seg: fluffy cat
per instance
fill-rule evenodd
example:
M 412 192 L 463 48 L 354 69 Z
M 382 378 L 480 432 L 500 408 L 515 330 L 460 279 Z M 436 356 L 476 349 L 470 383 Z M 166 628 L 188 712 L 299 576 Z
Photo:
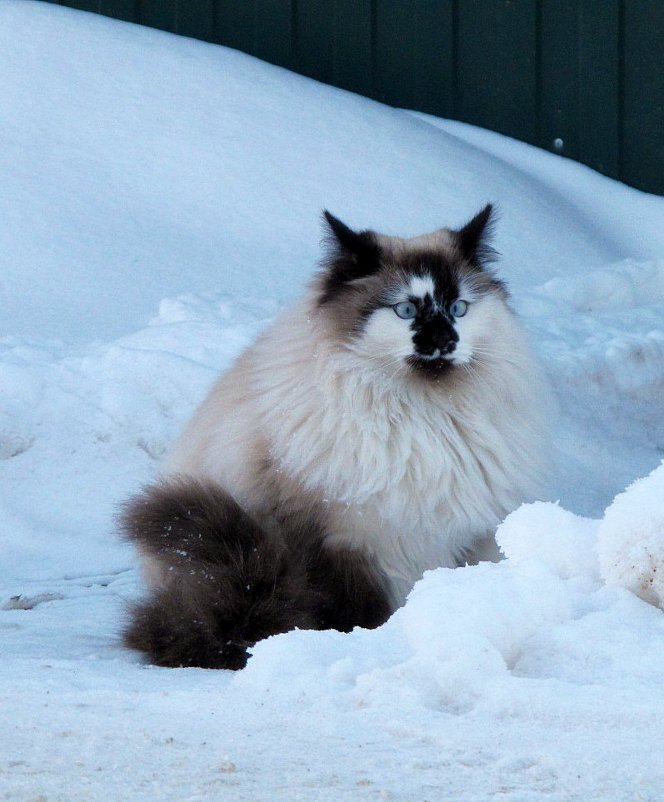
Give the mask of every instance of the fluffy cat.
M 539 372 L 509 303 L 507 289 L 488 267 L 495 253 L 488 243 L 493 209 L 489 204 L 464 227 L 408 239 L 352 230 L 326 211 L 329 251 L 320 271 L 302 299 L 271 324 L 218 381 L 177 442 L 159 480 L 126 505 L 121 520 L 125 535 L 136 544 L 151 593 L 132 610 L 124 641 L 157 664 L 239 668 L 247 662 L 248 648 L 261 638 L 297 627 L 347 629 L 378 626 L 401 604 L 424 570 L 498 557 L 492 531 L 507 513 L 539 492 L 545 451 L 546 413 Z

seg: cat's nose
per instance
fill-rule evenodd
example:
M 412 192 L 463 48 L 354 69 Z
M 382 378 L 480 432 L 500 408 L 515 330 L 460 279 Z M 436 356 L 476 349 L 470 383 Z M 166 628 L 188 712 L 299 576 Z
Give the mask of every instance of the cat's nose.
M 458 340 L 458 336 L 454 330 L 448 326 L 446 326 L 437 330 L 434 336 L 434 341 L 441 354 L 450 354 L 455 350 Z

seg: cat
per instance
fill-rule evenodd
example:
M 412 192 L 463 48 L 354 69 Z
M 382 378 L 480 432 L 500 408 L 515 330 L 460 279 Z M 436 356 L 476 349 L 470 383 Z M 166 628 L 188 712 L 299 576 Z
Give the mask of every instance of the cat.
M 496 255 L 490 243 L 494 214 L 490 203 L 464 226 L 407 239 L 351 229 L 325 211 L 328 250 L 320 270 L 301 300 L 282 313 L 218 380 L 179 438 L 157 481 L 127 503 L 120 517 L 125 536 L 137 546 L 150 594 L 134 605 L 123 641 L 158 665 L 242 668 L 252 646 L 260 639 L 295 628 L 379 627 L 400 605 L 425 570 L 500 558 L 492 532 L 508 512 L 539 493 L 545 465 L 548 413 L 542 376 L 510 304 L 506 286 L 491 270 Z

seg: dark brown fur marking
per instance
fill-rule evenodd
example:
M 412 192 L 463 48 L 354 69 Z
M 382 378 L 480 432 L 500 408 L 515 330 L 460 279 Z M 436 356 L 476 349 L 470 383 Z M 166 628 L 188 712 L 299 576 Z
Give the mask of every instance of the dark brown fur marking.
M 142 651 L 156 665 L 238 669 L 247 664 L 247 649 L 261 639 L 296 628 L 311 629 L 335 628 L 346 632 L 355 626 L 378 627 L 390 614 L 388 602 L 365 557 L 360 553 L 325 549 L 319 524 L 314 519 L 305 525 L 292 520 L 278 539 L 262 530 L 225 491 L 212 485 L 189 481 L 170 481 L 148 487 L 125 506 L 120 523 L 126 537 L 137 545 L 145 557 L 159 568 L 160 582 L 146 599 L 131 607 L 131 620 L 124 633 L 125 646 Z

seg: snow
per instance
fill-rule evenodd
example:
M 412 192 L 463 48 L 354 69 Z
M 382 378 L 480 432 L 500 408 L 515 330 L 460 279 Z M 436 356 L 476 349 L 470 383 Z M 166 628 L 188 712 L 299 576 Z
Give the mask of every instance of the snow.
M 618 495 L 607 510 L 597 532 L 599 556 L 602 574 L 608 585 L 625 587 L 646 601 L 664 609 L 664 499 L 664 463 L 647 477 L 636 481 L 625 492 Z
M 0 584 L 0 800 L 393 800 L 397 802 L 579 800 L 660 802 L 664 785 L 664 465 L 664 199 L 635 191 L 567 160 L 476 128 L 393 109 L 308 80 L 223 48 L 28 0 L 1 0 L 0 10 Z M 299 289 L 319 259 L 321 209 L 328 208 L 350 225 L 406 235 L 464 222 L 489 200 L 498 203 L 500 267 L 552 383 L 556 451 L 549 497 L 514 511 L 498 529 L 504 562 L 428 573 L 389 622 L 376 631 L 290 633 L 259 643 L 242 673 L 153 668 L 119 646 L 125 604 L 142 590 L 133 554 L 117 537 L 113 519 L 120 502 L 155 475 L 158 462 L 214 378 Z

